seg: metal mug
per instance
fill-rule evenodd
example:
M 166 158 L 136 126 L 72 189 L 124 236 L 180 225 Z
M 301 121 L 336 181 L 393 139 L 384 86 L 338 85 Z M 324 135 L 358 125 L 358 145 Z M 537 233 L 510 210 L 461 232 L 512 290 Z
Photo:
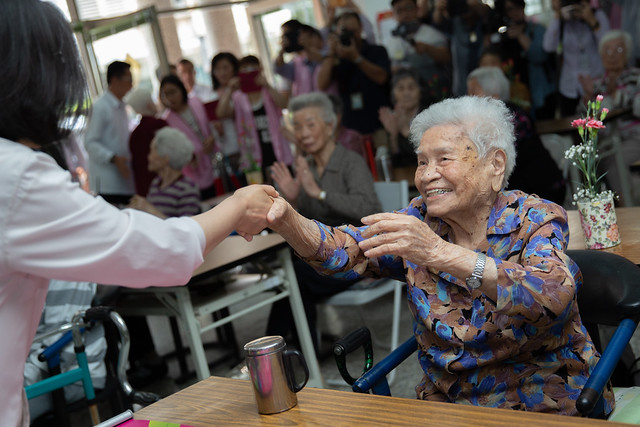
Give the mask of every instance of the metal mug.
M 297 404 L 296 392 L 300 391 L 308 381 L 309 375 L 308 369 L 303 356 L 298 350 L 286 350 L 286 345 L 282 336 L 266 336 L 247 343 L 244 347 L 246 354 L 246 364 L 249 370 L 259 414 L 271 414 L 286 411 Z M 304 373 L 304 380 L 301 384 L 296 383 L 293 366 L 293 359 L 298 359 Z

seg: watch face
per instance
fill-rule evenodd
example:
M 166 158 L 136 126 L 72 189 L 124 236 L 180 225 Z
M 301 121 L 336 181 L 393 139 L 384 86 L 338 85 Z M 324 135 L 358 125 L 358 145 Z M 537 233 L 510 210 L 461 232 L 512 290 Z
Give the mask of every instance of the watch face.
M 467 278 L 466 281 L 467 286 L 472 289 L 476 289 L 480 287 L 482 283 L 480 278 L 472 276 Z

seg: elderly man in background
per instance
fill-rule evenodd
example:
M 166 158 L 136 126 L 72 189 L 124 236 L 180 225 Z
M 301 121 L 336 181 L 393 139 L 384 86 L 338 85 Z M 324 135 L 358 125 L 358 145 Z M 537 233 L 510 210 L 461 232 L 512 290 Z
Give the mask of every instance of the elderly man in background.
M 577 293 L 582 277 L 577 266 L 565 253 L 569 233 L 566 213 L 562 207 L 533 195 L 504 189 L 515 164 L 514 132 L 510 112 L 503 102 L 493 98 L 467 97 L 444 100 L 430 107 L 415 118 L 411 127 L 411 137 L 419 158 L 414 181 L 420 194 L 402 211 L 370 215 L 362 219 L 363 227 L 345 226 L 333 227 L 302 217 L 282 197 L 276 200 L 268 215 L 271 228 L 282 235 L 302 258 L 323 273 L 348 278 L 388 276 L 406 281 L 409 307 L 414 318 L 413 330 L 419 345 L 418 358 L 425 375 L 415 390 L 421 399 L 511 409 L 576 415 L 576 399 L 600 357 L 581 321 L 577 303 Z M 613 392 L 609 386 L 604 393 L 606 415 L 614 405 Z
M 84 141 L 89 158 L 89 173 L 91 190 L 113 204 L 126 204 L 134 191 L 130 165 L 128 117 L 123 99 L 132 87 L 132 77 L 129 64 L 121 61 L 115 61 L 108 66 L 107 73 L 108 90 L 93 104 L 93 111 L 89 119 Z
M 202 103 L 206 103 L 212 101 L 216 98 L 215 92 L 209 87 L 196 82 L 196 73 L 194 65 L 189 59 L 181 59 L 176 66 L 176 71 L 178 76 L 184 85 L 190 97 L 197 97 Z

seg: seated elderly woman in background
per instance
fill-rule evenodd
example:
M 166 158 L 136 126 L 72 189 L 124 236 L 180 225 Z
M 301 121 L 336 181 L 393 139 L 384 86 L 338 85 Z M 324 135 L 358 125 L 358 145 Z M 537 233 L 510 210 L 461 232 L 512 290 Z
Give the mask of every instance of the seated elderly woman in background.
M 372 176 L 363 157 L 335 141 L 336 117 L 330 99 L 324 93 L 314 92 L 294 97 L 287 108 L 292 115 L 293 132 L 297 146 L 295 162 L 296 175 L 292 176 L 286 164 L 277 161 L 272 167 L 272 176 L 277 187 L 288 202 L 295 206 L 302 215 L 316 218 L 328 225 L 359 224 L 362 217 L 380 211 L 381 207 L 374 189 Z M 318 344 L 316 328 L 316 301 L 344 290 L 354 281 L 336 279 L 320 275 L 303 262 L 297 261 L 294 265 L 314 345 Z M 267 328 L 267 335 L 286 335 L 293 324 L 289 303 L 284 299 L 273 305 Z
M 182 173 L 185 166 L 193 159 L 194 151 L 193 144 L 181 131 L 168 127 L 164 127 L 156 132 L 148 157 L 148 169 L 157 174 L 151 183 L 147 197 L 136 195 L 131 199 L 129 207 L 144 211 L 162 218 L 182 216 L 191 216 L 200 213 L 201 209 L 199 201 L 200 197 L 199 189 L 193 181 Z
M 419 361 L 425 374 L 416 391 L 421 399 L 504 408 L 576 415 L 575 400 L 599 358 L 578 313 L 577 291 L 582 277 L 576 264 L 564 253 L 568 239 L 567 217 L 563 207 L 517 190 L 504 190 L 515 163 L 514 135 L 511 113 L 501 100 L 468 96 L 441 101 L 416 116 L 411 126 L 411 138 L 417 150 L 418 160 L 415 182 L 420 194 L 408 207 L 395 213 L 380 213 L 363 218 L 364 227 L 343 226 L 335 228 L 303 217 L 282 198 L 277 198 L 268 216 L 270 227 L 286 238 L 297 254 L 321 272 L 338 277 L 389 276 L 407 282 L 409 307 L 414 317 L 414 332 L 419 345 Z M 608 387 L 604 393 L 607 414 L 614 403 L 612 390 Z
M 604 74 L 595 80 L 582 76 L 581 80 L 584 90 L 584 101 L 595 99 L 596 94 L 604 95 L 603 106 L 612 109 L 632 109 L 632 116 L 616 118 L 616 131 L 620 135 L 624 161 L 628 167 L 640 159 L 640 69 L 631 67 L 630 62 L 633 56 L 633 42 L 631 36 L 626 32 L 619 30 L 614 30 L 605 34 L 599 42 L 599 51 L 604 67 Z M 607 172 L 606 178 L 608 185 L 621 197 L 623 193 L 621 181 L 614 155 L 602 158 L 600 166 Z M 605 129 L 602 134 L 605 139 L 610 136 L 610 131 Z M 633 201 L 622 200 L 625 205 L 631 205 Z

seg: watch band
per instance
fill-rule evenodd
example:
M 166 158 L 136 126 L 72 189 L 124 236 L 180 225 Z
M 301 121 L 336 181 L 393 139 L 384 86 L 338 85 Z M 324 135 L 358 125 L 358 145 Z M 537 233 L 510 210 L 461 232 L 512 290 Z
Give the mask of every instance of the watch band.
M 482 283 L 483 272 L 484 272 L 486 261 L 486 256 L 483 252 L 479 252 L 477 258 L 475 266 L 472 272 L 471 276 L 466 279 L 467 286 L 472 289 L 476 289 L 480 287 Z

